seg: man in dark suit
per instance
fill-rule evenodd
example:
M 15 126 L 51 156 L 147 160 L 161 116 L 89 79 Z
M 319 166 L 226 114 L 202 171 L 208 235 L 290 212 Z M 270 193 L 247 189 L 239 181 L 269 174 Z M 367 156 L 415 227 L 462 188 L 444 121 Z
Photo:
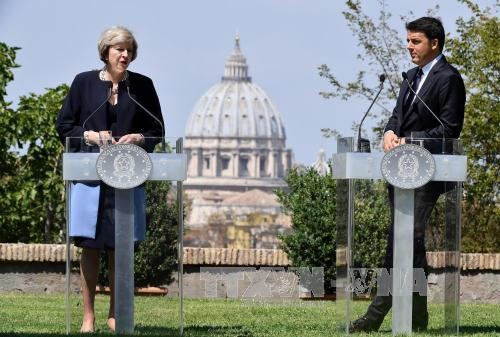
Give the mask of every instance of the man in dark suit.
M 465 99 L 465 89 L 463 81 L 458 71 L 448 63 L 442 54 L 445 38 L 444 28 L 439 20 L 431 17 L 423 17 L 406 24 L 407 36 L 407 48 L 416 67 L 408 71 L 408 80 L 402 82 L 396 105 L 385 129 L 383 140 L 383 151 L 388 151 L 397 146 L 409 142 L 413 138 L 454 138 L 458 138 L 463 127 Z M 446 189 L 444 182 L 431 182 L 415 191 L 414 200 L 415 204 L 414 215 L 414 268 L 423 268 L 427 276 L 427 266 L 425 244 L 425 225 L 439 197 Z M 377 331 L 392 305 L 392 296 L 376 296 L 365 314 L 350 325 L 350 332 L 367 331 Z M 428 322 L 427 297 L 413 293 L 413 314 L 412 329 L 417 330 L 426 330 Z M 393 243 L 394 221 L 392 221 L 387 244 L 384 268 L 392 268 L 393 258 Z M 441 140 L 426 142 L 431 153 L 441 153 Z M 394 220 L 394 189 L 389 185 L 389 196 L 392 218 Z M 409 83 L 436 116 L 439 122 L 417 97 L 410 91 Z

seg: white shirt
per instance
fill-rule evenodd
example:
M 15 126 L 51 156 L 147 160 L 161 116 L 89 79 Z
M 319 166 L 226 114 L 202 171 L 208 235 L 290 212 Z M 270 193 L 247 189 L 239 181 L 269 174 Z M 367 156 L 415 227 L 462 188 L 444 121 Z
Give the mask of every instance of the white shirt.
M 425 66 L 421 68 L 423 73 L 418 87 L 416 91 L 417 93 L 418 94 L 429 73 L 432 68 L 443 56 L 442 54 L 439 54 L 437 57 L 430 62 L 425 65 Z

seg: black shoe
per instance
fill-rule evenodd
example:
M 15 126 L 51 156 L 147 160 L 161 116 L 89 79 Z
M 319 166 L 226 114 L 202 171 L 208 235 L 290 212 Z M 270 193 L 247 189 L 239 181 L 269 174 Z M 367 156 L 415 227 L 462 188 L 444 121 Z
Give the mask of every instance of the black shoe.
M 412 322 L 412 330 L 416 332 L 421 331 L 426 331 L 427 329 L 429 318 L 427 307 L 427 297 L 423 296 L 419 296 L 414 294 L 413 298 L 413 302 L 412 315 L 413 313 Z
M 368 332 L 377 331 L 381 325 L 383 321 L 378 321 L 371 319 L 365 315 L 363 315 L 363 316 L 352 322 L 349 327 L 349 332 Z
M 418 318 L 414 317 L 412 323 L 412 330 L 415 332 L 419 332 L 425 331 L 427 330 L 428 322 L 428 314 L 426 313 L 420 317 Z
M 415 332 L 423 332 L 427 331 L 427 325 L 419 325 L 413 324 L 412 327 L 412 331 Z

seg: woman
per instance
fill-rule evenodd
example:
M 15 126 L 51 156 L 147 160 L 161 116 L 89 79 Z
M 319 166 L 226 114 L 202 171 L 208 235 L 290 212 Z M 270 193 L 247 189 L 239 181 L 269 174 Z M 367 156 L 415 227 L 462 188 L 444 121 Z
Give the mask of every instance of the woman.
M 130 99 L 128 93 L 139 102 L 163 123 L 160 105 L 153 83 L 148 77 L 127 70 L 129 65 L 137 56 L 137 43 L 131 32 L 123 27 L 115 26 L 103 32 L 98 43 L 99 56 L 104 63 L 103 69 L 80 73 L 75 78 L 58 117 L 56 127 L 62 142 L 65 143 L 67 137 L 76 137 L 85 141 L 71 143 L 72 151 L 97 152 L 105 137 L 112 136 L 109 142 L 115 144 L 134 144 L 142 146 L 151 151 L 158 142 L 148 137 L 162 137 L 162 126 Z M 114 190 L 102 183 L 74 184 L 71 196 L 81 190 L 85 191 L 85 203 L 72 204 L 72 216 L 70 234 L 73 238 L 76 246 L 82 247 L 80 267 L 84 311 L 81 332 L 93 332 L 95 319 L 94 310 L 95 291 L 99 272 L 100 254 L 102 250 L 107 250 L 109 266 L 110 302 L 107 324 L 111 330 L 115 331 L 114 294 Z M 144 232 L 137 229 L 138 222 L 145 223 L 144 205 L 136 208 L 136 238 L 144 239 Z M 137 189 L 135 195 L 135 203 L 144 203 L 143 187 Z M 89 216 L 86 208 L 95 208 L 94 216 Z M 73 219 L 73 214 L 81 215 Z

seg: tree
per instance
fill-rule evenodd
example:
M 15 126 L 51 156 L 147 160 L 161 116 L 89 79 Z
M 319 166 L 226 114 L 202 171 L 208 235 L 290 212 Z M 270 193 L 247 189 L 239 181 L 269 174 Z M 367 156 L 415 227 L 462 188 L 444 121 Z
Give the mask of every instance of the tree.
M 57 116 L 69 89 L 65 84 L 53 89 L 47 89 L 45 93 L 39 95 L 31 94 L 21 97 L 17 112 L 18 126 L 18 139 L 23 145 L 24 154 L 19 157 L 22 169 L 20 173 L 21 181 L 17 192 L 20 202 L 18 206 L 22 211 L 22 223 L 30 229 L 30 241 L 51 243 L 61 241 L 65 221 L 64 208 L 64 183 L 62 179 L 62 157 L 63 149 L 54 126 Z
M 17 111 L 10 108 L 11 103 L 4 100 L 7 84 L 14 79 L 11 69 L 18 66 L 15 62 L 16 51 L 20 48 L 12 47 L 0 43 L 1 54 L 0 63 L 0 132 L 1 165 L 0 207 L 2 211 L 0 222 L 0 242 L 50 242 L 59 241 L 64 223 L 64 185 L 61 179 L 61 172 L 60 161 L 63 148 L 58 138 L 54 127 L 57 114 L 68 89 L 64 84 L 54 89 L 49 89 L 43 94 L 39 95 L 31 94 L 27 96 L 22 96 Z
M 17 204 L 17 196 L 13 193 L 17 190 L 18 180 L 17 174 L 20 168 L 20 164 L 16 153 L 14 150 L 18 143 L 17 134 L 17 122 L 15 116 L 15 112 L 11 107 L 12 102 L 8 102 L 5 100 L 7 84 L 14 79 L 13 68 L 20 67 L 15 62 L 17 47 L 10 47 L 5 44 L 0 42 L 0 142 L 0 210 L 1 214 L 0 221 L 0 241 L 5 242 L 11 233 L 18 230 L 24 233 L 24 229 L 12 226 L 12 221 L 20 217 L 17 211 L 13 213 L 12 205 Z
M 463 233 L 463 247 L 464 251 L 485 252 L 500 252 L 500 209 L 498 204 L 499 198 L 500 154 L 500 131 L 498 127 L 500 123 L 500 85 L 498 81 L 500 74 L 500 20 L 491 9 L 482 10 L 470 0 L 459 0 L 468 6 L 474 15 L 467 21 L 460 17 L 457 21 L 457 36 L 449 40 L 448 47 L 451 62 L 456 65 L 464 77 L 467 91 L 467 99 L 464 126 L 462 134 L 462 140 L 465 152 L 468 157 L 468 180 L 465 186 L 466 200 L 464 204 Z
M 63 237 L 62 232 L 65 221 L 64 214 L 64 186 L 61 173 L 61 163 L 63 148 L 58 138 L 54 125 L 59 110 L 68 88 L 65 84 L 54 89 L 48 89 L 44 94 L 36 95 L 22 96 L 17 111 L 10 117 L 12 121 L 8 124 L 15 129 L 7 133 L 11 138 L 7 156 L 12 157 L 10 172 L 6 171 L 2 173 L 2 180 L 6 182 L 2 187 L 2 214 L 0 234 L 1 241 L 8 242 L 60 242 Z

